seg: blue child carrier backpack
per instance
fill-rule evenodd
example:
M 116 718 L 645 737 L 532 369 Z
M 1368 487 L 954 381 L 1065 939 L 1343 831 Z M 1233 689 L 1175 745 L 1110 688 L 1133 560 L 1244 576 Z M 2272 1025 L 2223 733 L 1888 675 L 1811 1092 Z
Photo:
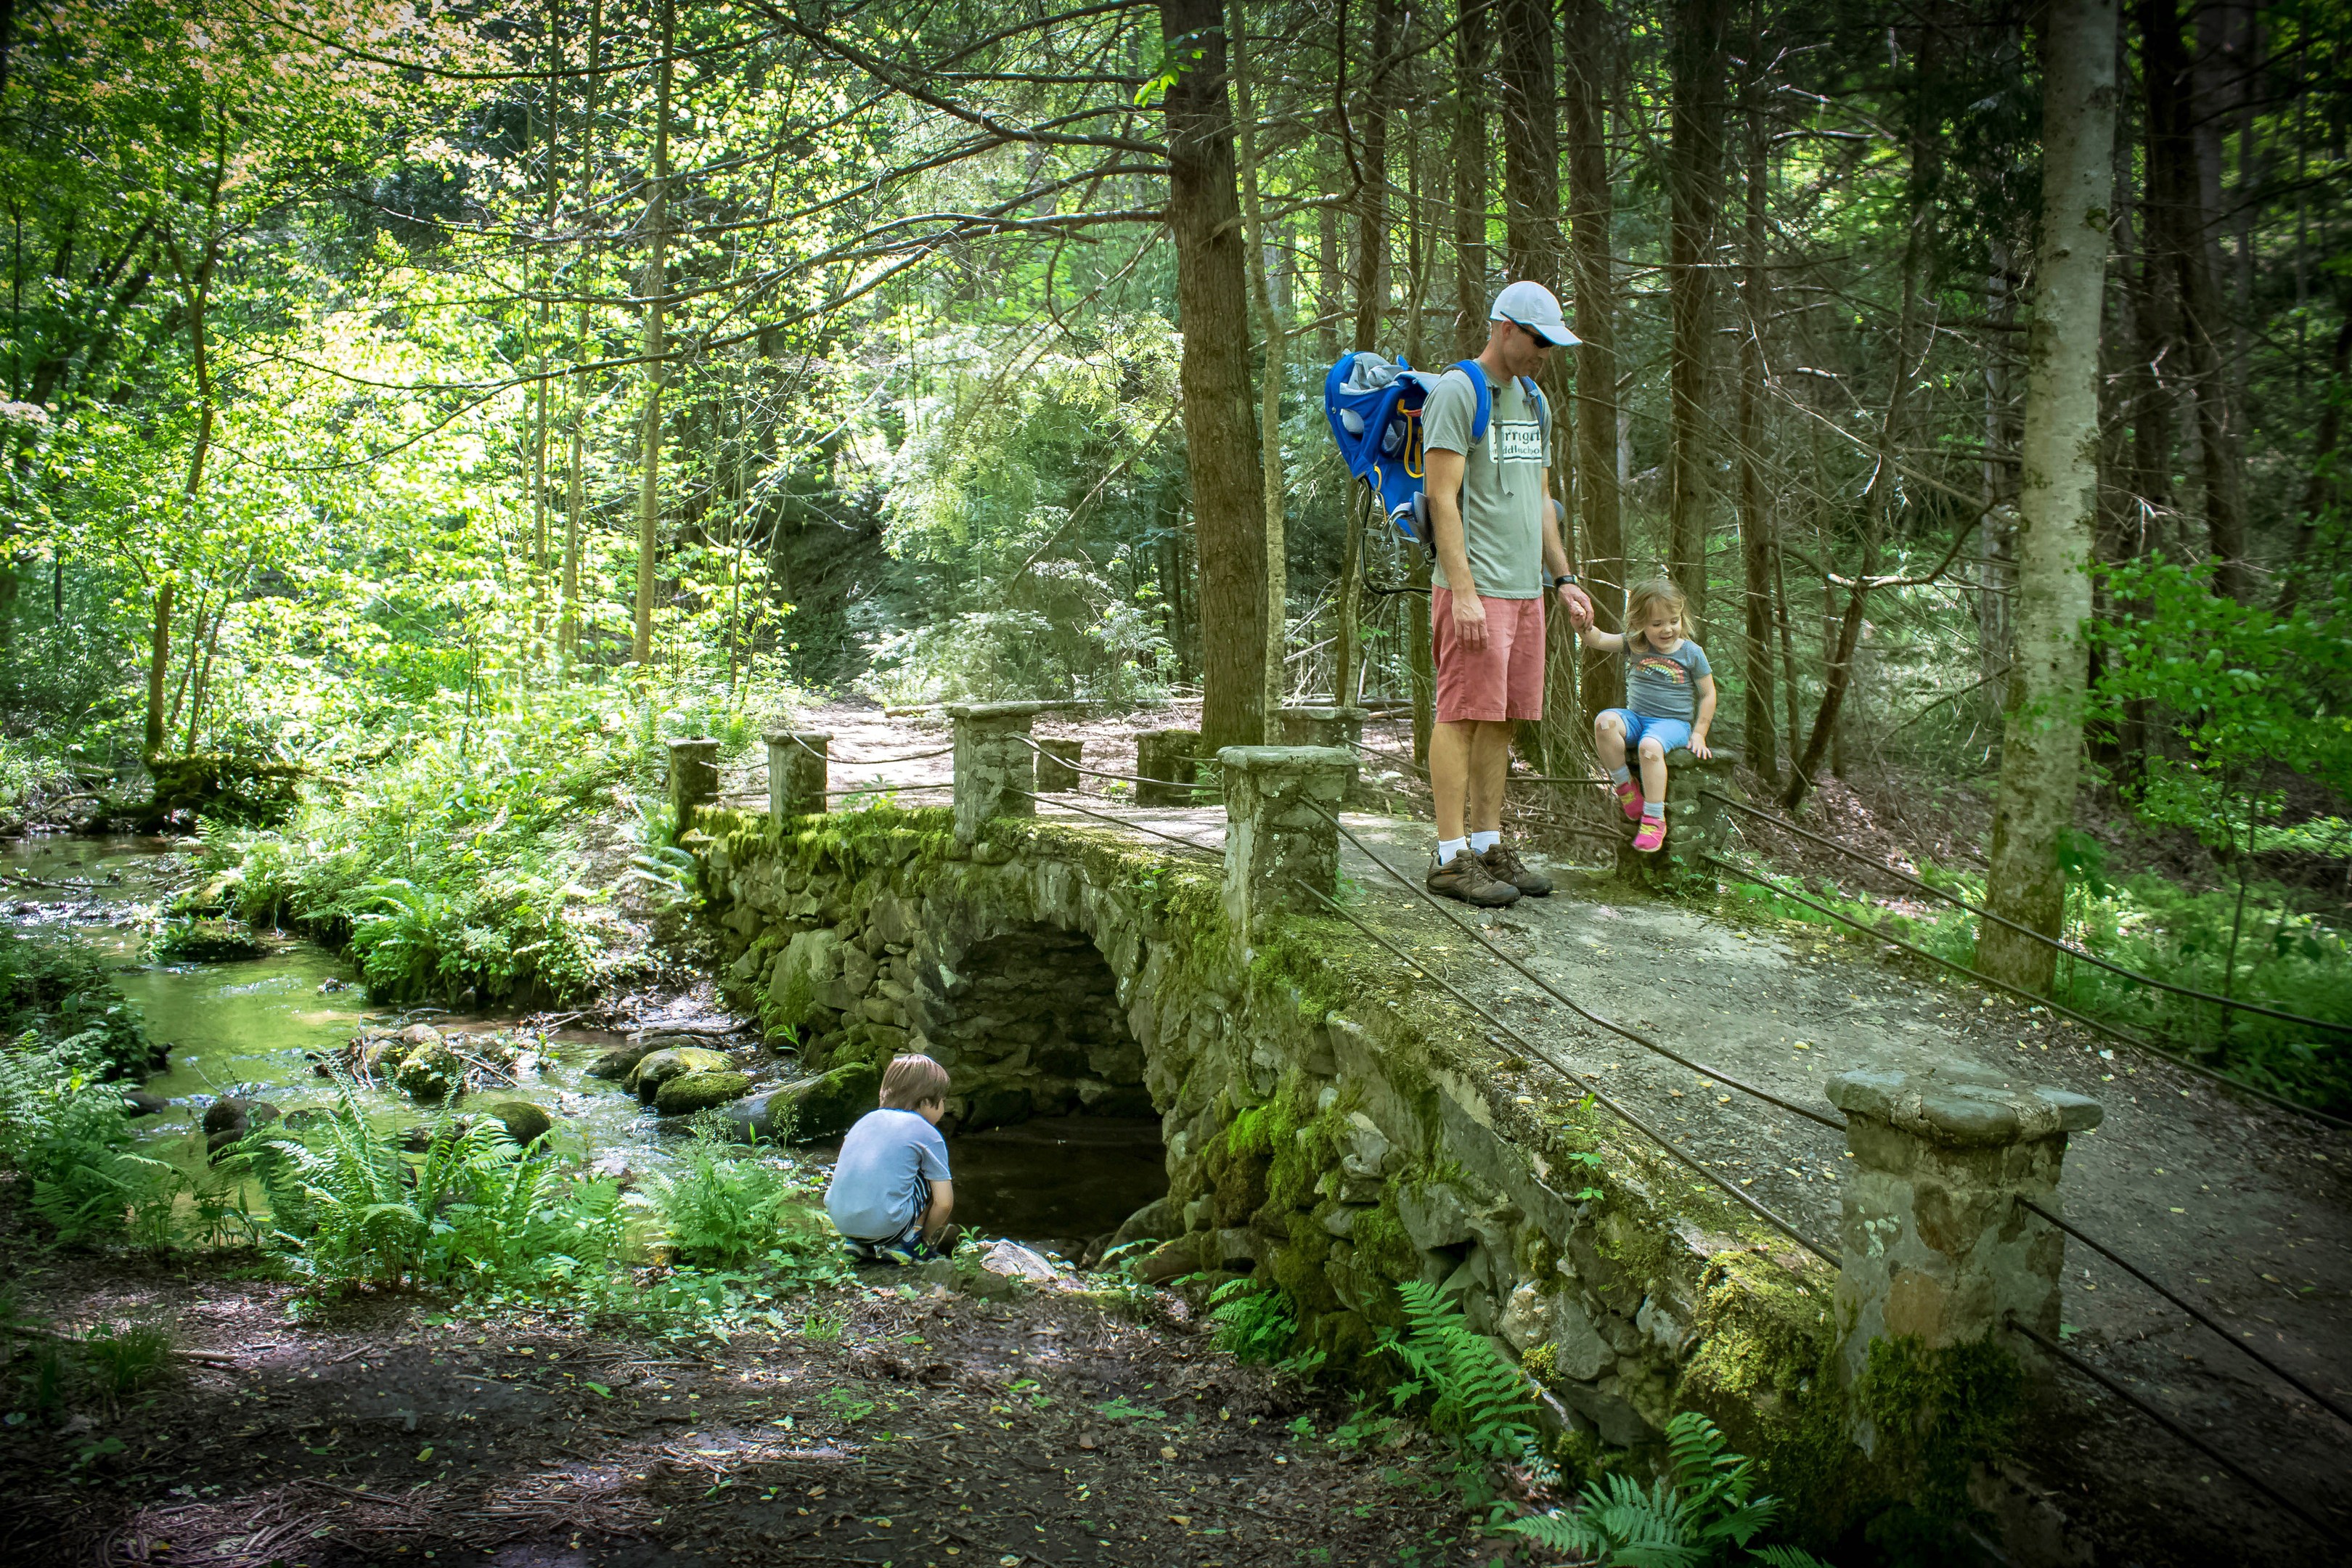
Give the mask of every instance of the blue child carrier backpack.
M 1428 395 L 1444 372 L 1416 371 L 1402 357 L 1391 363 L 1369 351 L 1343 354 L 1326 375 L 1324 392 L 1327 418 L 1350 476 L 1362 481 L 1377 500 L 1387 521 L 1406 539 L 1433 551 L 1424 489 L 1425 471 L 1422 413 Z M 1492 416 L 1492 395 L 1485 371 L 1475 360 L 1463 360 L 1451 368 L 1465 370 L 1476 394 L 1472 440 L 1483 440 Z M 1545 419 L 1544 399 L 1531 377 L 1520 377 L 1521 386 Z

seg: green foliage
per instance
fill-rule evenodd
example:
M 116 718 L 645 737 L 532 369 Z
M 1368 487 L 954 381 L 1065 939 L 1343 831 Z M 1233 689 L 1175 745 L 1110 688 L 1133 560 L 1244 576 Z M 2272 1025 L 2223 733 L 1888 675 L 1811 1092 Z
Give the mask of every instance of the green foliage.
M 421 1155 L 405 1155 L 393 1137 L 369 1123 L 348 1082 L 340 1081 L 334 1106 L 299 1133 L 276 1123 L 249 1136 L 223 1164 L 256 1175 L 270 1201 L 272 1244 L 299 1273 L 324 1287 L 416 1284 L 475 1290 L 599 1286 L 623 1242 L 617 1188 L 610 1181 L 567 1179 L 543 1142 L 528 1153 L 519 1150 L 497 1119 L 484 1116 L 461 1131 L 446 1109 L 428 1131 Z
M 1210 1316 L 1215 1326 L 1215 1343 L 1247 1365 L 1276 1363 L 1287 1354 L 1299 1331 L 1297 1317 L 1286 1296 L 1249 1278 L 1238 1278 L 1223 1282 L 1210 1294 Z
M 0 1052 L 0 1166 L 16 1172 L 29 1184 L 30 1206 L 65 1245 L 124 1237 L 160 1247 L 170 1240 L 173 1207 L 189 1182 L 174 1166 L 131 1152 L 121 1092 L 100 1082 L 102 1037 L 92 1032 L 45 1047 L 29 1034 Z
M 1735 1562 L 1769 1563 L 1773 1568 L 1822 1568 L 1818 1560 L 1795 1547 L 1750 1545 L 1774 1521 L 1781 1506 L 1776 1498 L 1755 1495 L 1751 1461 L 1732 1452 L 1714 1424 L 1696 1412 L 1683 1412 L 1670 1421 L 1665 1431 L 1666 1470 L 1647 1488 L 1623 1473 L 1612 1473 L 1587 1483 L 1572 1509 L 1511 1521 L 1503 1527 L 1551 1551 L 1570 1553 L 1607 1568 L 1701 1568 Z
M 795 1215 L 795 1194 L 781 1172 L 758 1159 L 737 1155 L 714 1138 L 698 1135 L 688 1146 L 685 1173 L 675 1178 L 656 1178 L 652 1188 L 655 1207 L 678 1256 L 688 1262 L 719 1268 L 744 1266 L 791 1240 L 801 1229 L 791 1223 Z
M 1534 1405 L 1524 1375 L 1485 1337 L 1468 1329 L 1458 1305 L 1422 1281 L 1407 1279 L 1397 1286 L 1407 1324 L 1406 1332 L 1382 1328 L 1379 1344 L 1408 1374 L 1391 1392 L 1396 1409 L 1423 1401 L 1431 1427 L 1452 1443 L 1465 1463 L 1518 1459 L 1532 1442 Z
M 87 1332 L 80 1347 L 94 1385 L 104 1397 L 116 1398 L 137 1391 L 157 1381 L 169 1366 L 173 1346 L 171 1332 L 165 1325 L 147 1320 L 119 1323 L 102 1322 Z
M 0 936 L 0 1041 L 28 1033 L 48 1046 L 77 1039 L 76 1058 L 89 1056 L 110 1075 L 134 1074 L 149 1069 L 160 1056 L 149 1043 L 138 1010 L 126 999 L 114 976 L 112 963 L 79 935 L 38 942 Z

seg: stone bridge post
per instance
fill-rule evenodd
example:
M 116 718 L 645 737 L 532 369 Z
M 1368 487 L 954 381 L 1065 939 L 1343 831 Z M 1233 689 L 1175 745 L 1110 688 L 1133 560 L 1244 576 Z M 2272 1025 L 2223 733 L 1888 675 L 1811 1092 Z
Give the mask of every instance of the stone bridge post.
M 1665 758 L 1668 779 L 1665 812 L 1669 833 L 1662 849 L 1646 855 L 1632 849 L 1632 826 L 1628 824 L 1617 852 L 1617 872 L 1622 877 L 1669 891 L 1701 883 L 1712 889 L 1718 872 L 1705 858 L 1724 853 L 1728 844 L 1728 811 L 1706 791 L 1727 795 L 1733 791 L 1738 754 L 1719 750 L 1704 761 L 1685 748 L 1677 748 Z M 1638 759 L 1629 756 L 1629 763 L 1639 775 Z
M 977 840 L 988 821 L 999 816 L 1032 816 L 1035 813 L 1031 793 L 1037 789 L 1036 759 L 1031 734 L 1034 719 L 1039 713 L 1085 710 L 1097 705 L 1083 699 L 949 704 L 945 710 L 952 721 L 954 830 L 960 842 L 969 845 Z
M 2054 1340 L 2059 1331 L 2063 1234 L 2017 1205 L 2021 1196 L 2058 1213 L 2057 1188 L 2068 1135 L 2097 1127 L 2105 1112 L 2098 1102 L 2063 1089 L 2017 1084 L 1994 1069 L 1951 1062 L 1916 1072 L 1863 1069 L 1838 1074 L 1827 1082 L 1828 1099 L 1846 1114 L 1848 1146 L 1856 1165 L 1844 1184 L 1840 1279 L 1836 1293 L 1842 1331 L 1841 1372 L 1850 1383 L 1867 1370 L 1870 1342 L 1883 1337 L 1915 1336 L 1930 1351 L 1982 1341 L 2013 1317 Z
M 1360 740 L 1370 711 L 1361 707 L 1346 706 L 1291 705 L 1279 709 L 1280 729 L 1285 745 L 1328 747 L 1351 750 Z
M 1333 747 L 1224 747 L 1218 754 L 1228 818 L 1224 849 L 1223 909 L 1238 940 L 1245 942 L 1260 932 L 1268 918 L 1286 910 L 1316 905 L 1299 882 L 1328 897 L 1337 894 L 1338 834 L 1328 814 L 1339 811 L 1357 774 L 1354 754 Z
M 682 833 L 690 826 L 689 814 L 695 807 L 714 804 L 719 793 L 718 752 L 720 742 L 717 738 L 698 737 L 668 740 L 668 801 L 676 831 Z
M 830 732 L 779 731 L 765 735 L 769 772 L 770 816 L 779 826 L 791 816 L 824 813 L 828 807 Z

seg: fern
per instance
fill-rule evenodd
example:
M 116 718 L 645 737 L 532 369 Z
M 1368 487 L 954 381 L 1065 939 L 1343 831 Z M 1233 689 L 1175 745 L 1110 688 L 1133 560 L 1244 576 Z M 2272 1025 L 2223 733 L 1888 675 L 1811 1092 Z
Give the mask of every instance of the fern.
M 1433 1429 L 1452 1441 L 1465 1459 L 1517 1459 L 1535 1438 L 1529 1420 L 1535 1409 L 1524 1375 L 1487 1339 L 1471 1331 L 1455 1304 L 1424 1283 L 1408 1280 L 1398 1286 L 1409 1328 L 1405 1335 L 1384 1330 L 1381 1348 L 1402 1364 L 1410 1377 L 1392 1393 L 1398 1408 L 1425 1394 L 1429 1399 L 1428 1420 Z
M 1278 1289 L 1267 1288 L 1245 1277 L 1221 1283 L 1210 1297 L 1217 1345 L 1245 1363 L 1270 1363 L 1282 1358 L 1297 1337 L 1299 1327 L 1287 1298 Z
M 1796 1547 L 1748 1545 L 1771 1524 L 1780 1510 L 1779 1500 L 1755 1494 L 1752 1461 L 1729 1450 L 1722 1433 L 1702 1414 L 1686 1411 L 1672 1418 L 1666 1429 L 1667 1473 L 1646 1487 L 1620 1473 L 1588 1481 L 1576 1505 L 1570 1510 L 1514 1520 L 1503 1527 L 1553 1551 L 1573 1553 L 1608 1568 L 1703 1568 L 1736 1561 L 1778 1568 L 1826 1568 L 1816 1558 Z

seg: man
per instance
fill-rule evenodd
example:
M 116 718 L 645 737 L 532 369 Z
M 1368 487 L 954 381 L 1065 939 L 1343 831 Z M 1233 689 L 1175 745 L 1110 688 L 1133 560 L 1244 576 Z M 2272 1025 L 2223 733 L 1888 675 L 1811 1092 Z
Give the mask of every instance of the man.
M 1579 630 L 1592 621 L 1592 605 L 1569 567 L 1549 489 L 1549 413 L 1519 383 L 1543 366 L 1552 348 L 1575 344 L 1556 297 L 1537 282 L 1522 280 L 1506 286 L 1494 302 L 1487 344 L 1475 361 L 1493 400 L 1484 438 L 1473 439 L 1477 390 L 1465 369 L 1450 370 L 1429 393 L 1423 413 L 1426 495 L 1436 554 L 1432 605 L 1437 689 L 1429 761 L 1439 841 L 1427 885 L 1432 891 L 1484 908 L 1550 892 L 1550 881 L 1527 867 L 1500 837 L 1500 814 L 1514 722 L 1542 717 L 1546 595 L 1554 591 Z

